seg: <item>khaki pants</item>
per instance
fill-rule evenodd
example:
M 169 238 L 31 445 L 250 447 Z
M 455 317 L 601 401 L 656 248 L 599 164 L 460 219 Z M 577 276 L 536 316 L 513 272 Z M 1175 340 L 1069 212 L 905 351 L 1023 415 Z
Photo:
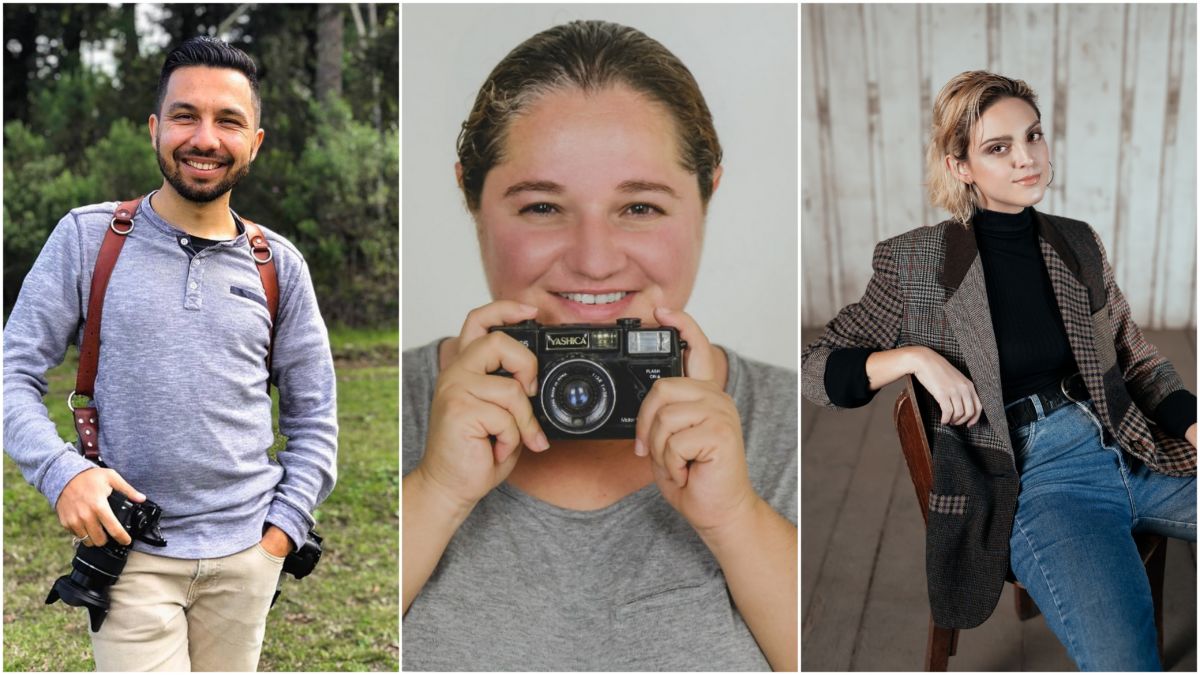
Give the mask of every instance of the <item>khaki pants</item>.
M 268 553 L 258 543 L 242 552 L 222 558 L 195 560 L 180 560 L 131 551 L 125 570 L 111 589 L 111 609 L 100 631 L 91 634 L 97 671 L 256 671 L 268 613 L 284 560 Z

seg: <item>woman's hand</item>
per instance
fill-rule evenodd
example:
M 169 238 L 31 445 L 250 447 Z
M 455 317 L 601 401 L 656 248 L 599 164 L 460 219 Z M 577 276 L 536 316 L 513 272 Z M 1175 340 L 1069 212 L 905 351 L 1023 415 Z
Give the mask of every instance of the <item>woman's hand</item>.
M 549 444 L 535 417 L 528 398 L 537 392 L 537 360 L 534 354 L 508 335 L 500 332 L 487 333 L 489 327 L 534 318 L 536 308 L 509 301 L 497 301 L 471 311 L 463 325 L 454 359 L 440 372 L 432 403 L 425 453 L 417 470 L 427 486 L 435 489 L 461 509 L 471 510 L 477 502 L 507 477 L 516 464 L 522 447 L 543 452 Z M 490 374 L 502 368 L 513 377 Z
M 731 397 L 725 393 L 717 378 L 719 360 L 714 348 L 692 318 L 681 311 L 669 312 L 660 308 L 654 314 L 660 324 L 678 329 L 682 340 L 687 340 L 686 377 L 665 378 L 656 382 L 643 402 L 637 419 L 635 453 L 641 456 L 649 455 L 655 480 L 668 503 L 702 534 L 733 522 L 753 510 L 759 500 L 749 480 L 740 417 Z
M 973 383 L 943 357 L 931 349 L 921 346 L 911 347 L 911 361 L 910 371 L 933 397 L 941 409 L 940 424 L 945 424 L 975 426 L 984 411 Z

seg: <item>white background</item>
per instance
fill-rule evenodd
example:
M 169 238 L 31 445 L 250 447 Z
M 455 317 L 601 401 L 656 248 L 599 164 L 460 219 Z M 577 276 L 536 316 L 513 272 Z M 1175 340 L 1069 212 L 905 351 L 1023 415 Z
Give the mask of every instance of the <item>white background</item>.
M 455 139 L 485 77 L 512 48 L 541 30 L 575 19 L 603 19 L 635 27 L 665 45 L 692 71 L 711 111 L 724 154 L 724 176 L 709 206 L 704 252 L 694 292 L 687 308 L 711 340 L 746 356 L 795 369 L 797 362 L 797 41 L 796 5 L 542 5 L 407 5 L 403 6 L 402 251 L 402 346 L 406 350 L 458 332 L 468 310 L 491 301 L 480 263 L 474 226 L 454 179 Z

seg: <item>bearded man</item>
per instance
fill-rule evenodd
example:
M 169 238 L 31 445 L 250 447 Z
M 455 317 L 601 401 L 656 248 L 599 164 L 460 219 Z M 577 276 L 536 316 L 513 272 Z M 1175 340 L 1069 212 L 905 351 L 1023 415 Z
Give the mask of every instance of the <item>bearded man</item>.
M 244 222 L 229 206 L 231 191 L 247 174 L 264 138 L 256 65 L 246 53 L 219 40 L 197 36 L 169 52 L 161 72 L 155 112 L 148 117 L 149 135 L 165 180 L 159 189 L 140 199 L 103 298 L 98 367 L 92 403 L 102 416 L 98 439 L 103 465 L 97 465 L 60 437 L 43 404 L 47 370 L 62 362 L 68 343 L 80 343 L 87 324 L 93 271 L 106 231 L 117 228 L 114 201 L 72 209 L 57 225 L 26 278 L 4 332 L 4 444 L 26 479 L 50 501 L 64 527 L 84 546 L 132 543 L 107 502 L 114 489 L 135 503 L 150 499 L 161 507 L 162 548 L 135 541 L 123 572 L 111 588 L 109 612 L 98 630 L 90 631 L 97 670 L 252 671 L 257 667 L 267 616 L 285 557 L 306 541 L 315 507 L 329 495 L 336 478 L 337 429 L 335 379 L 327 334 L 304 259 L 290 242 L 263 226 L 278 287 L 277 294 L 266 290 Z M 272 460 L 267 453 L 274 441 L 268 381 L 279 390 L 279 431 L 288 441 Z M 277 312 L 269 311 L 267 298 L 277 298 Z

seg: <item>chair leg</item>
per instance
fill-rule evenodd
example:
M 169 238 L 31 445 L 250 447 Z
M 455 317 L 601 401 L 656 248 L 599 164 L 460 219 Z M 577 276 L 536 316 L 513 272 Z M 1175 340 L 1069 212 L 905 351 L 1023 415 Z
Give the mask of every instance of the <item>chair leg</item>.
M 1160 661 L 1163 657 L 1164 630 L 1163 625 L 1163 585 L 1165 566 L 1167 539 L 1163 538 L 1151 556 L 1146 562 L 1146 572 L 1151 590 L 1154 607 L 1155 620 L 1157 635 L 1157 645 Z
M 1027 590 L 1022 586 L 1018 584 L 1014 584 L 1014 604 L 1017 615 L 1020 621 L 1025 621 L 1040 615 L 1040 610 L 1032 599 Z
M 948 658 L 956 653 L 958 629 L 944 628 L 936 625 L 931 617 L 929 621 L 929 627 L 927 647 L 925 662 L 925 670 L 929 672 L 945 672 L 948 668 Z

